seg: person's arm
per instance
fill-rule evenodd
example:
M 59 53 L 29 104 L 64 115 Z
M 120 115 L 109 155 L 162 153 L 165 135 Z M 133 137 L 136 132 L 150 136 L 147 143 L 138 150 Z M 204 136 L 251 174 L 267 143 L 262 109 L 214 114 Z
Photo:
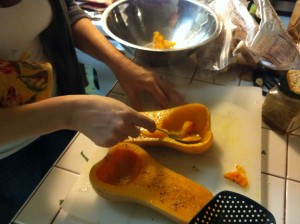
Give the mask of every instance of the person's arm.
M 151 131 L 155 131 L 155 123 L 150 119 L 142 115 L 131 108 L 120 102 L 111 98 L 99 96 L 87 95 L 64 96 L 56 97 L 30 104 L 8 108 L 4 108 L 0 109 L 0 146 L 20 139 L 40 135 L 63 129 L 77 130 L 83 133 L 98 145 L 109 147 L 125 139 L 129 136 L 136 137 L 139 135 L 140 131 L 138 127 L 143 127 Z
M 111 44 L 107 38 L 95 27 L 89 19 L 84 18 L 75 22 L 72 26 L 72 30 L 75 43 L 78 48 L 84 52 L 101 61 L 108 65 L 116 76 L 121 85 L 127 94 L 135 109 L 141 109 L 139 101 L 137 97 L 138 92 L 145 90 L 151 93 L 162 106 L 167 107 L 171 104 L 179 105 L 184 103 L 182 95 L 177 92 L 170 83 L 163 80 L 154 72 L 146 69 L 134 63 L 125 56 Z
M 64 110 L 66 106 L 64 98 L 55 98 L 21 106 L 18 106 L 0 109 L 0 145 L 2 145 L 15 140 L 33 136 L 37 136 L 67 127 L 67 123 L 69 123 L 65 116 L 58 116 Z

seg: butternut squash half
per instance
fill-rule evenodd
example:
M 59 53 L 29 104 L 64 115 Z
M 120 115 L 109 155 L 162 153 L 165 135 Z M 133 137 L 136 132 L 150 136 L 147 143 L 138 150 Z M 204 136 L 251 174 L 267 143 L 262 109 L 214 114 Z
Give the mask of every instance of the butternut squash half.
M 177 223 L 187 223 L 211 200 L 213 196 L 211 192 L 203 186 L 167 168 L 156 161 L 142 148 L 136 144 L 122 142 L 111 148 L 106 156 L 92 167 L 90 171 L 90 182 L 97 194 L 104 198 L 117 201 L 126 201 L 138 203 L 149 207 L 159 212 L 173 220 Z
M 155 121 L 157 128 L 165 130 L 174 135 L 180 136 L 185 140 L 189 139 L 193 142 L 194 137 L 201 137 L 201 141 L 194 143 L 183 143 L 173 139 L 163 132 L 158 130 L 152 133 L 146 130 L 141 130 L 141 134 L 135 138 L 129 138 L 124 141 L 137 144 L 141 146 L 163 146 L 172 148 L 182 152 L 193 154 L 199 154 L 204 152 L 210 148 L 213 142 L 213 135 L 211 131 L 211 126 L 210 113 L 208 109 L 205 105 L 197 103 L 193 103 L 164 110 L 141 112 L 142 113 Z

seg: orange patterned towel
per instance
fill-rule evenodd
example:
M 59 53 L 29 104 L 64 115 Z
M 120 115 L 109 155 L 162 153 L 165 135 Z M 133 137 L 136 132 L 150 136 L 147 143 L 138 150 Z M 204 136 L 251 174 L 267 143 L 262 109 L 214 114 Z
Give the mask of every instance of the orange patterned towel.
M 16 106 L 30 103 L 42 100 L 51 97 L 53 82 L 52 71 L 52 67 L 50 63 L 44 62 L 40 62 L 36 63 L 21 61 L 9 61 L 0 59 L 0 108 Z

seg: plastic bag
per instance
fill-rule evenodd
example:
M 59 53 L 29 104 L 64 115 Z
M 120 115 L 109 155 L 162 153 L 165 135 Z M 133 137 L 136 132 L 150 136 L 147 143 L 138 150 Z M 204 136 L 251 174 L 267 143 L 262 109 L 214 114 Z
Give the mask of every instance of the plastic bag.
M 289 34 L 292 38 L 297 46 L 297 47 L 300 52 L 300 0 L 297 0 L 297 1 L 294 7 L 287 30 Z
M 196 52 L 197 60 L 198 64 L 205 69 L 219 71 L 225 71 L 233 64 L 245 64 L 253 66 L 256 66 L 258 59 L 248 50 L 245 47 L 244 41 L 251 30 L 258 29 L 258 25 L 249 13 L 247 9 L 247 2 L 243 0 L 215 0 L 210 5 L 214 10 L 218 16 L 222 26 L 220 33 L 216 40 L 205 46 L 205 49 L 201 49 Z
M 266 67 L 276 70 L 300 69 L 300 53 L 292 39 L 287 32 L 272 6 L 268 0 L 258 0 L 254 1 L 257 8 L 255 15 L 249 13 L 249 3 L 245 0 L 215 0 L 209 4 L 214 10 L 219 17 L 222 24 L 222 29 L 216 40 L 196 52 L 197 63 L 204 69 L 218 71 L 226 71 L 232 64 L 243 64 L 254 68 L 261 64 Z
M 254 0 L 258 7 L 258 16 L 261 20 L 258 31 L 253 37 L 249 36 L 246 40 L 246 44 L 249 49 L 256 55 L 260 58 L 260 63 L 269 68 L 276 70 L 283 70 L 300 69 L 300 53 L 298 50 L 291 37 L 287 32 L 280 19 L 273 8 L 268 0 Z

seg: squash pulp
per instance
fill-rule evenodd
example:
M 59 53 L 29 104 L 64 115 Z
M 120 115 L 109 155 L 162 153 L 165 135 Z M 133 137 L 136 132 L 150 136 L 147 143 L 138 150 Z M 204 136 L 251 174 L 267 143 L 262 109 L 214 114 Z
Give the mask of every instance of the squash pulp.
M 151 208 L 170 218 L 178 223 L 187 223 L 211 200 L 213 196 L 211 192 L 203 186 L 167 168 L 153 159 L 143 148 L 135 144 L 122 142 L 116 145 L 110 149 L 105 157 L 93 166 L 90 172 L 90 182 L 97 194 L 104 198 L 112 200 L 135 202 Z
M 208 109 L 205 105 L 197 103 L 193 103 L 163 110 L 142 112 L 140 112 L 155 121 L 157 127 L 177 136 L 181 136 L 182 140 L 193 141 L 193 139 L 201 137 L 201 141 L 194 143 L 185 143 L 176 141 L 161 131 L 157 130 L 155 132 L 151 133 L 146 130 L 142 129 L 139 137 L 126 139 L 125 142 L 130 142 L 142 146 L 163 146 L 172 148 L 182 152 L 193 154 L 199 154 L 204 152 L 210 148 L 213 142 L 213 135 L 211 131 L 211 126 L 210 113 Z

